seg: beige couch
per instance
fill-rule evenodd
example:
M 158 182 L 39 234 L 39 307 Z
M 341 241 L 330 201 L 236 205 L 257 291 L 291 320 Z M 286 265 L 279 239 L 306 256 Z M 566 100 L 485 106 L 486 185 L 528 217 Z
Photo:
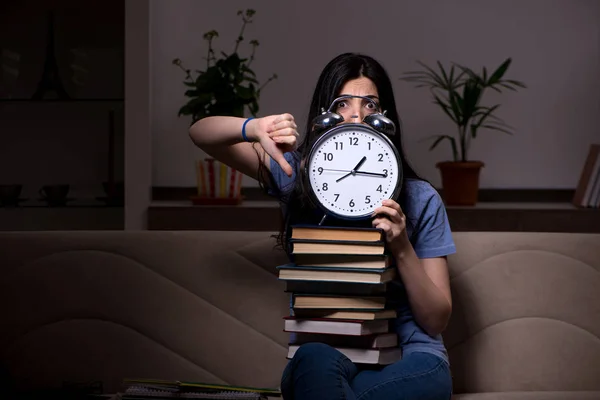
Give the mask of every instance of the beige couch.
M 274 240 L 266 232 L 119 232 L 0 232 L 0 264 L 3 270 L 0 285 L 0 361 L 18 387 L 58 386 L 64 381 L 79 382 L 101 380 L 107 393 L 117 390 L 123 377 L 148 377 L 276 387 L 285 364 L 287 336 L 282 330 L 288 302 L 283 283 L 276 278 L 275 266 L 286 260 L 281 252 L 273 250 Z M 571 399 L 600 399 L 600 235 L 583 234 L 455 232 L 458 254 L 450 258 L 454 305 L 452 320 L 444 336 L 450 355 L 457 400 Z

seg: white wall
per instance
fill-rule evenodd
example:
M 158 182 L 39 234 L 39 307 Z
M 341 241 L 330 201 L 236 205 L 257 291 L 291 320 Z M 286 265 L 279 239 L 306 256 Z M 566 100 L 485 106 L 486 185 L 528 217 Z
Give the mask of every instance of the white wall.
M 506 0 L 499 2 L 488 0 L 457 0 L 450 2 L 427 0 L 371 2 L 355 1 L 242 1 L 212 2 L 196 0 L 151 0 L 152 120 L 153 186 L 195 186 L 193 162 L 204 155 L 192 145 L 187 134 L 189 118 L 177 116 L 177 110 L 185 102 L 182 72 L 170 63 L 178 56 L 191 68 L 201 67 L 207 46 L 201 35 L 212 28 L 220 32 L 215 48 L 231 51 L 239 26 L 235 11 L 248 7 L 256 9 L 255 21 L 247 30 L 246 39 L 257 38 L 261 43 L 254 66 L 259 78 L 265 79 L 274 71 L 280 76 L 263 92 L 261 114 L 291 112 L 302 125 L 317 77 L 325 63 L 339 53 L 347 51 L 364 52 L 380 60 L 391 75 L 405 131 L 405 146 L 410 160 L 421 175 L 439 185 L 435 162 L 452 157 L 446 145 L 429 153 L 428 144 L 418 141 L 431 134 L 453 133 L 453 125 L 431 101 L 426 91 L 397 80 L 401 72 L 416 68 L 415 59 L 430 63 L 455 61 L 476 68 L 485 65 L 493 69 L 507 57 L 514 58 L 508 76 L 525 82 L 530 88 L 516 93 L 511 92 L 497 98 L 502 104 L 500 116 L 517 129 L 514 137 L 494 132 L 483 132 L 473 144 L 470 158 L 482 160 L 487 164 L 480 179 L 482 188 L 575 188 L 590 142 L 600 142 L 600 2 L 593 0 Z M 247 179 L 244 186 L 255 186 L 255 182 Z

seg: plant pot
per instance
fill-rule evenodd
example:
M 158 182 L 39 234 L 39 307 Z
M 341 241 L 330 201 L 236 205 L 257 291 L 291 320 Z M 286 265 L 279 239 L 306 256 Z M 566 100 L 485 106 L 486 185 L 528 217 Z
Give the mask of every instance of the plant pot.
M 484 167 L 484 163 L 479 161 L 456 162 L 448 161 L 436 163 L 436 167 L 440 169 L 442 181 L 443 195 L 444 202 L 448 205 L 472 206 L 476 204 L 478 199 L 479 185 L 479 177 L 481 168 Z

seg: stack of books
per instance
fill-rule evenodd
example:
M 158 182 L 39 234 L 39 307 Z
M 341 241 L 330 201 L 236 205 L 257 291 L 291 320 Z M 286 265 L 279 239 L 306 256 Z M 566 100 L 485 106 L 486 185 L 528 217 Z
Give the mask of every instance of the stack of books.
M 233 400 L 243 399 L 250 400 L 265 400 L 272 397 L 281 397 L 281 393 L 278 389 L 238 386 L 219 384 L 195 382 L 174 381 L 157 379 L 124 379 L 124 391 L 119 394 L 118 398 L 131 400 L 183 398 L 188 399 L 210 399 Z
M 400 359 L 402 354 L 391 322 L 397 315 L 395 310 L 389 307 L 385 296 L 390 282 L 396 277 L 397 271 L 391 264 L 391 257 L 386 253 L 383 230 L 372 228 L 359 228 L 306 225 L 294 225 L 289 238 L 292 256 L 290 263 L 278 267 L 279 279 L 286 281 L 286 290 L 290 295 L 290 316 L 284 317 L 284 330 L 291 333 L 287 357 L 292 358 L 299 347 L 304 343 L 315 342 L 325 343 L 339 350 L 355 363 L 388 365 Z

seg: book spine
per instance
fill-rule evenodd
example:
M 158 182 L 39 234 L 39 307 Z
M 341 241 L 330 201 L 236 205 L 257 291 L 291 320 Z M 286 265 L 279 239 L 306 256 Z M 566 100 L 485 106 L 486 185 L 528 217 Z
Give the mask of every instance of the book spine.
M 214 166 L 215 160 L 213 159 L 208 159 L 206 160 L 207 164 L 208 173 L 209 191 L 208 196 L 210 197 L 214 197 L 215 195 L 215 173 L 214 168 L 215 170 L 215 164 Z
M 234 198 L 236 197 L 235 188 L 235 183 L 237 175 L 239 172 L 231 167 L 231 174 L 229 180 L 229 196 L 230 198 Z
M 219 162 L 220 175 L 219 176 L 220 180 L 219 187 L 219 197 L 222 198 L 228 197 L 226 196 L 227 186 L 227 178 L 228 168 L 226 164 Z
M 207 195 L 206 175 L 204 161 L 202 160 L 198 160 L 197 165 L 197 179 L 198 193 L 197 193 L 199 197 L 203 197 Z

